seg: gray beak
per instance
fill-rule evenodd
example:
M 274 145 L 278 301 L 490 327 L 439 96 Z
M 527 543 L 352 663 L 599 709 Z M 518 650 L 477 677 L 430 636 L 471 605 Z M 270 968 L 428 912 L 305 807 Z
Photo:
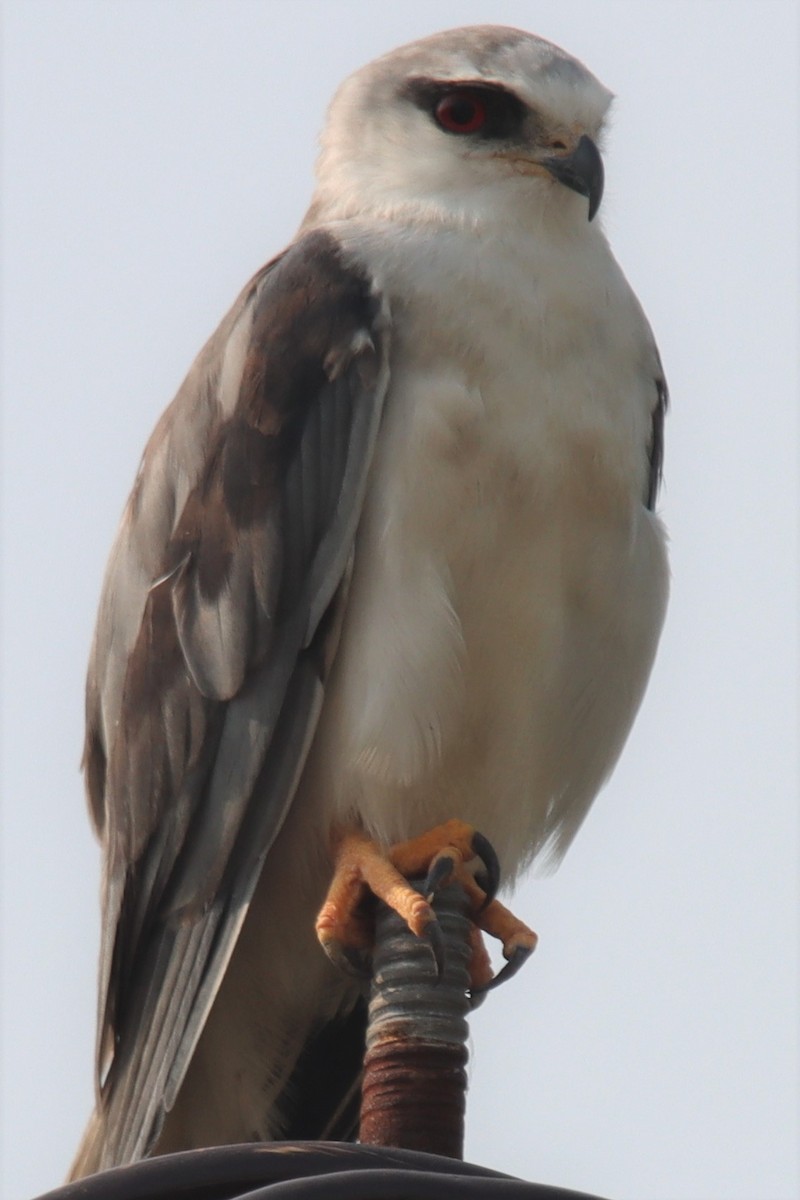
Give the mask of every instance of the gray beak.
M 582 135 L 575 149 L 571 154 L 564 156 L 553 155 L 539 161 L 560 183 L 589 199 L 588 218 L 590 222 L 599 208 L 603 193 L 604 181 L 604 170 L 602 158 L 596 144 L 586 135 Z

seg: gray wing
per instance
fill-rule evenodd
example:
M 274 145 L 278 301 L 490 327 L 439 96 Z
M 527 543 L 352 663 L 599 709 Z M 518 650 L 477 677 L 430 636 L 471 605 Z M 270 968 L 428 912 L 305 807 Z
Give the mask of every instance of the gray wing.
M 362 269 L 344 260 L 334 238 L 321 232 L 308 234 L 255 277 L 205 348 L 150 440 L 108 565 L 88 676 L 85 769 L 90 808 L 104 847 L 104 897 L 97 1046 L 98 1104 L 106 1117 L 105 1164 L 129 1161 L 146 1154 L 174 1100 L 236 940 L 266 857 L 292 801 L 320 710 L 337 606 L 344 602 L 347 572 L 387 384 L 388 320 L 372 281 Z

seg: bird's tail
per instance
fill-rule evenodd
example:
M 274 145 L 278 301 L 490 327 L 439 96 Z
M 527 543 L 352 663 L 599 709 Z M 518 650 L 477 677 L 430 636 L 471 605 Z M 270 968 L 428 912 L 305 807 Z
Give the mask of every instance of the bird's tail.
M 68 1174 L 66 1182 L 73 1182 L 95 1173 L 101 1169 L 101 1162 L 106 1133 L 105 1127 L 106 1123 L 105 1117 L 95 1109 L 83 1134 L 80 1144 Z

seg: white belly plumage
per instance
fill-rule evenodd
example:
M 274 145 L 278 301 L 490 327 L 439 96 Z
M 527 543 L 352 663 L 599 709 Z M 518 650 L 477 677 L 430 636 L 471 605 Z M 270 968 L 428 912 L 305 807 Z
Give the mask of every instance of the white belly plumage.
M 608 407 L 588 413 L 586 402 L 553 404 L 533 372 L 524 379 L 487 358 L 485 346 L 461 375 L 430 362 L 393 377 L 382 435 L 356 547 L 355 568 L 342 637 L 307 780 L 334 800 L 338 818 L 360 820 L 377 838 L 389 842 L 418 834 L 437 821 L 456 816 L 474 823 L 494 843 L 507 879 L 539 852 L 557 862 L 619 754 L 645 688 L 663 618 L 667 579 L 663 532 L 637 491 L 645 443 L 633 444 L 638 422 L 619 419 L 619 408 L 634 410 L 643 403 L 635 388 Z M 585 397 L 592 397 L 591 365 L 579 352 L 565 374 L 565 386 L 574 393 L 583 365 Z M 506 362 L 521 359 L 501 345 Z

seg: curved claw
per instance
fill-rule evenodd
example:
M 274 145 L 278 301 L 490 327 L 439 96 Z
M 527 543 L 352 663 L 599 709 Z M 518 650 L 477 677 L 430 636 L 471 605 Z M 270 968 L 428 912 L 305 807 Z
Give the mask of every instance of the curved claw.
M 434 960 L 437 982 L 441 979 L 445 964 L 445 940 L 438 920 L 434 919 L 428 923 L 420 936 L 428 943 Z
M 513 977 L 521 968 L 532 954 L 532 948 L 527 946 L 518 946 L 510 954 L 508 960 L 498 973 L 485 985 L 471 990 L 471 998 L 482 997 L 487 993 Z
M 456 863 L 454 855 L 446 849 L 438 854 L 431 862 L 423 887 L 423 893 L 430 904 L 437 890 L 450 882 L 455 871 Z
M 493 846 L 485 836 L 476 831 L 473 835 L 471 845 L 474 852 L 482 861 L 484 869 L 476 874 L 476 881 L 485 893 L 485 898 L 480 911 L 486 908 L 495 899 L 500 883 L 500 866 L 498 858 Z
M 320 940 L 325 953 L 330 961 L 339 969 L 350 976 L 360 979 L 370 979 L 372 975 L 371 955 L 366 951 L 344 943 L 335 938 L 328 940 Z

